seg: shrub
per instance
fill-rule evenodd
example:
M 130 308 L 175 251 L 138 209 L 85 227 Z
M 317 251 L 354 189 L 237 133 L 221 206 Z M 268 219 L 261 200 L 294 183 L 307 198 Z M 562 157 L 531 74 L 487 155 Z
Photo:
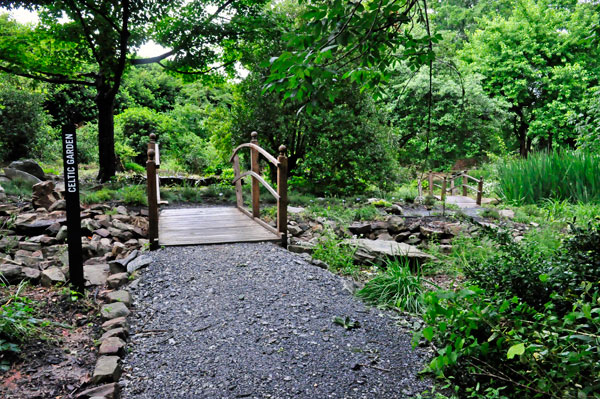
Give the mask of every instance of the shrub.
M 130 205 L 141 205 L 146 206 L 148 205 L 146 191 L 145 187 L 142 185 L 133 185 L 124 187 L 118 191 L 119 195 L 120 195 L 123 202 Z
M 589 152 L 564 150 L 560 152 L 556 151 L 548 153 L 543 152 L 531 154 L 527 159 L 520 159 L 507 162 L 499 170 L 499 195 L 509 202 L 516 204 L 530 204 L 539 203 L 546 199 L 567 200 L 571 202 L 594 203 L 600 202 L 600 155 Z
M 378 305 L 395 308 L 413 313 L 421 313 L 424 308 L 423 303 L 423 294 L 424 290 L 420 274 L 413 274 L 410 268 L 408 261 L 394 260 L 387 263 L 385 271 L 366 283 L 365 287 L 358 291 L 357 295 L 368 303 Z
M 136 173 L 143 174 L 146 172 L 146 169 L 142 166 L 136 163 L 132 162 L 126 162 L 124 165 L 124 169 L 127 171 L 131 171 Z
M 29 89 L 16 79 L 10 79 L 0 75 L 0 133 L 0 160 L 7 161 L 28 157 L 38 137 L 47 131 L 46 126 L 48 119 L 42 108 L 42 95 Z
M 499 254 L 470 269 L 468 286 L 460 291 L 437 291 L 425 295 L 426 310 L 424 318 L 428 326 L 415 336 L 415 343 L 422 337 L 434 342 L 438 348 L 438 355 L 431 361 L 428 370 L 440 375 L 451 376 L 460 388 L 463 395 L 470 394 L 474 397 L 488 397 L 486 392 L 501 390 L 506 397 L 541 398 L 599 398 L 600 364 L 600 235 L 600 223 L 594 223 L 584 227 L 572 227 L 572 235 L 563 240 L 560 249 L 542 248 L 531 239 L 516 244 L 504 233 L 493 238 L 498 244 Z
M 2 187 L 5 189 L 6 194 L 21 197 L 30 197 L 32 194 L 32 188 L 31 184 L 26 182 L 23 180 L 17 178 L 6 183 L 3 183 Z

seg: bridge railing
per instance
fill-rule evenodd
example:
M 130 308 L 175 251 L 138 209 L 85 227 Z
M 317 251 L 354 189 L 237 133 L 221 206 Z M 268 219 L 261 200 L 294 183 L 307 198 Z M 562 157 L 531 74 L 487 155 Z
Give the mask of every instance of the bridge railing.
M 233 164 L 234 174 L 234 178 L 231 184 L 235 184 L 236 200 L 236 207 L 267 229 L 281 237 L 283 247 L 287 246 L 287 205 L 288 201 L 287 188 L 288 160 L 286 154 L 286 148 L 283 144 L 279 148 L 279 155 L 276 159 L 264 149 L 258 145 L 257 132 L 251 132 L 251 142 L 243 144 L 234 149 L 230 160 Z M 277 199 L 277 228 L 273 228 L 272 226 L 260 219 L 260 183 Z M 262 155 L 265 159 L 273 164 L 277 169 L 277 190 L 273 189 L 260 175 L 259 156 Z M 251 195 L 252 197 L 252 212 L 248 211 L 244 206 L 242 191 L 242 179 L 248 176 L 252 177 Z M 250 149 L 250 170 L 241 174 L 239 156 L 238 152 L 245 147 Z
M 148 240 L 149 238 L 151 248 L 156 248 L 158 244 L 158 235 L 159 211 L 158 207 L 160 202 L 160 195 L 158 170 L 160 167 L 160 155 L 159 146 L 156 140 L 156 134 L 150 134 L 147 153 L 148 158 L 146 163 L 147 181 L 148 211 L 148 218 L 149 222 L 148 233 Z
M 429 195 L 433 196 L 435 187 L 440 188 L 441 192 L 441 200 L 444 201 L 448 191 L 450 195 L 454 195 L 458 188 L 462 186 L 462 196 L 468 196 L 468 190 L 474 191 L 476 194 L 476 201 L 477 205 L 481 205 L 483 193 L 483 179 L 477 179 L 467 174 L 467 169 L 456 173 L 450 174 L 429 171 L 428 175 L 429 191 Z M 467 184 L 470 180 L 474 181 L 477 185 L 477 187 L 472 186 Z M 460 179 L 460 183 L 458 186 L 455 182 Z M 436 181 L 442 183 L 437 185 Z

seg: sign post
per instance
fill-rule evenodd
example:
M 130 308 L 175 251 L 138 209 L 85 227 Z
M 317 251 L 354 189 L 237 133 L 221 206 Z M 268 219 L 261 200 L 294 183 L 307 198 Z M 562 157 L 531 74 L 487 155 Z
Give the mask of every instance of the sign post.
M 79 293 L 84 293 L 83 262 L 82 255 L 80 205 L 78 171 L 75 125 L 69 124 L 62 127 L 63 159 L 66 207 L 67 219 L 67 234 L 69 269 L 70 281 L 77 289 Z

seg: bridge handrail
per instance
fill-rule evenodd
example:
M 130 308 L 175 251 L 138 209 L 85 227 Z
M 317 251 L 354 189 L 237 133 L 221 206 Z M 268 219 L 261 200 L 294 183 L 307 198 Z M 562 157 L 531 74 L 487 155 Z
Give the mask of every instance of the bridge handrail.
M 246 147 L 253 149 L 257 151 L 261 154 L 269 161 L 275 166 L 278 166 L 279 164 L 278 160 L 267 152 L 266 150 L 259 146 L 253 143 L 245 143 L 240 145 L 234 149 L 229 161 L 232 162 L 234 157 L 237 153 L 237 152 L 243 148 L 248 148 Z
M 286 154 L 286 148 L 283 144 L 279 148 L 279 154 L 278 159 L 274 157 L 258 145 L 257 132 L 251 132 L 251 142 L 242 144 L 235 148 L 229 160 L 233 163 L 234 175 L 232 182 L 235 186 L 236 198 L 236 207 L 266 228 L 281 237 L 283 247 L 287 247 L 287 186 L 288 160 Z M 277 199 L 277 230 L 260 219 L 260 189 L 259 182 Z M 277 167 L 277 192 L 260 176 L 259 155 L 260 153 L 270 162 Z M 247 176 L 252 176 L 252 213 L 245 209 L 242 196 L 242 179 Z M 239 151 L 243 148 L 249 148 L 251 156 L 250 159 L 251 170 L 244 173 L 240 172 Z
M 149 238 L 151 248 L 156 248 L 158 244 L 158 225 L 159 215 L 158 206 L 160 202 L 160 195 L 158 170 L 160 167 L 160 155 L 159 146 L 156 140 L 156 134 L 150 134 L 147 153 L 148 158 L 146 163 L 147 181 L 148 211 L 148 218 L 149 222 L 148 233 L 148 240 Z
M 481 205 L 483 193 L 483 179 L 477 179 L 474 177 L 467 174 L 468 171 L 464 170 L 459 173 L 450 175 L 445 173 L 429 171 L 428 175 L 429 189 L 429 195 L 433 196 L 434 187 L 437 187 L 441 189 L 441 198 L 444 202 L 447 190 L 449 184 L 450 195 L 453 195 L 455 190 L 459 187 L 454 186 L 457 179 L 462 179 L 460 186 L 462 186 L 462 195 L 466 197 L 468 188 L 476 193 L 476 201 L 477 205 Z M 474 181 L 478 184 L 476 188 L 467 184 L 469 179 Z M 442 181 L 442 185 L 434 183 L 434 179 Z

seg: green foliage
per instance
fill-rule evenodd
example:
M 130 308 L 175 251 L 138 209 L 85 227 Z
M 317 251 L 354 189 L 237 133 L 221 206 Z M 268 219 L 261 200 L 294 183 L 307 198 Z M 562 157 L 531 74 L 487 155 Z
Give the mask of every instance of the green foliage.
M 310 113 L 327 100 L 332 101 L 341 94 L 336 82 L 344 81 L 350 84 L 355 83 L 363 90 L 374 87 L 387 79 L 386 70 L 397 61 L 398 55 L 420 66 L 433 58 L 433 53 L 426 47 L 430 38 L 415 34 L 411 29 L 403 30 L 403 25 L 410 23 L 413 9 L 416 3 L 410 2 L 401 3 L 391 0 L 383 0 L 378 3 L 374 2 L 365 4 L 339 1 L 331 2 L 304 2 L 299 20 L 293 30 L 283 38 L 289 49 L 277 57 L 273 57 L 262 65 L 271 67 L 271 74 L 266 83 L 265 90 L 281 91 L 285 93 L 283 99 L 291 99 L 301 104 Z M 437 36 L 430 39 L 434 41 L 439 40 Z
M 82 193 L 81 202 L 85 204 L 101 203 L 116 200 L 117 196 L 117 191 L 104 187 L 96 191 L 89 192 L 83 191 Z
M 39 337 L 41 332 L 41 328 L 47 324 L 36 317 L 35 304 L 32 300 L 22 295 L 23 291 L 26 287 L 26 283 L 20 283 L 14 294 L 7 296 L 0 296 L 0 302 L 3 303 L 0 309 L 0 355 L 9 352 L 20 352 L 19 345 L 28 339 L 34 337 Z M 0 364 L 0 370 L 4 370 L 8 365 L 2 361 Z
M 140 174 L 144 174 L 146 171 L 146 169 L 142 166 L 136 163 L 132 162 L 126 162 L 124 165 L 124 169 L 127 171 L 131 171 Z
M 598 398 L 600 324 L 600 222 L 584 227 L 573 227 L 573 233 L 563 241 L 559 250 L 541 249 L 534 239 L 515 243 L 506 235 L 500 234 L 492 239 L 498 243 L 498 254 L 468 268 L 466 288 L 458 291 L 437 291 L 424 295 L 427 306 L 424 318 L 428 326 L 416 335 L 415 343 L 423 337 L 436 343 L 439 352 L 428 367 L 429 371 L 452 378 L 464 394 L 469 393 L 482 398 L 493 398 L 492 391 L 500 389 L 505 397 L 542 398 Z
M 32 89 L 16 78 L 11 79 L 2 73 L 0 78 L 0 161 L 6 162 L 38 154 L 33 153 L 37 140 L 43 137 L 48 131 L 46 124 L 48 119 L 42 108 L 43 97 L 40 92 Z
M 598 20 L 598 12 L 594 4 L 583 2 L 562 2 L 558 6 L 547 0 L 524 0 L 513 2 L 510 14 L 499 15 L 493 13 L 478 20 L 479 28 L 469 35 L 469 41 L 460 55 L 477 72 L 484 76 L 483 86 L 492 96 L 503 99 L 511 105 L 509 110 L 513 120 L 513 138 L 519 142 L 520 154 L 525 157 L 536 143 L 538 148 L 551 148 L 554 144 L 568 145 L 574 142 L 578 115 L 588 107 L 588 91 L 598 80 L 597 56 L 599 48 L 584 39 L 589 36 L 590 26 Z
M 8 182 L 2 184 L 6 194 L 11 195 L 17 196 L 21 198 L 27 197 L 31 197 L 32 193 L 32 188 L 31 184 L 23 180 L 19 179 L 15 179 Z
M 405 64 L 397 67 L 387 89 L 387 95 L 380 100 L 381 108 L 388 114 L 387 118 L 394 128 L 395 140 L 398 144 L 398 157 L 402 165 L 417 165 L 429 168 L 450 168 L 458 159 L 483 159 L 490 153 L 500 153 L 503 149 L 508 105 L 501 99 L 494 99 L 484 92 L 482 85 L 483 76 L 472 73 L 460 63 L 452 60 L 434 64 L 432 87 L 431 130 L 428 130 L 429 106 L 429 71 L 426 67 L 415 73 Z
M 166 112 L 173 109 L 183 86 L 180 80 L 164 72 L 163 68 L 155 64 L 151 64 L 128 69 L 123 78 L 122 88 L 120 91 L 116 101 L 116 110 L 124 110 L 128 108 L 148 108 L 160 112 Z
M 578 151 L 566 151 L 532 154 L 526 159 L 520 159 L 507 162 L 498 170 L 499 190 L 499 195 L 507 201 L 517 204 L 529 204 L 540 203 L 546 199 L 568 200 L 573 202 L 592 203 L 600 203 L 600 155 Z
M 120 198 L 125 204 L 132 205 L 137 205 L 148 206 L 146 187 L 142 185 L 132 185 L 121 188 L 116 192 Z
M 354 253 L 356 252 L 356 248 L 350 245 L 343 243 L 332 231 L 325 231 L 315 247 L 312 256 L 316 259 L 323 261 L 327 264 L 330 270 L 335 273 L 339 273 L 347 275 L 354 275 L 358 271 L 358 267 L 354 262 Z
M 419 273 L 413 274 L 408 261 L 400 260 L 394 260 L 386 263 L 385 271 L 379 274 L 371 280 L 367 282 L 363 288 L 357 292 L 357 296 L 363 299 L 368 303 L 387 307 L 396 308 L 400 310 L 419 314 L 424 310 L 423 299 L 424 288 L 422 279 Z

